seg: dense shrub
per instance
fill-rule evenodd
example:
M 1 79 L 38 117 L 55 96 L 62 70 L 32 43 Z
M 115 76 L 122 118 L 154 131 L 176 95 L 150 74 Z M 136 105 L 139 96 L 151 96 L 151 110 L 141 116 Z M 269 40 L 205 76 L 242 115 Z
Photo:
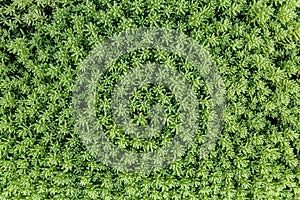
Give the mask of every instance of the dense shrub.
M 255 1 L 237 0 L 169 1 L 151 0 L 147 1 L 65 0 L 59 1 L 25 0 L 1 1 L 0 12 L 0 107 L 0 199 L 178 199 L 300 199 L 300 173 L 299 169 L 300 133 L 300 59 L 299 55 L 300 33 L 299 0 L 259 0 Z M 208 114 L 208 97 L 203 80 L 198 75 L 186 69 L 179 58 L 166 52 L 155 51 L 137 52 L 121 57 L 116 64 L 126 68 L 135 57 L 135 62 L 154 61 L 176 65 L 181 72 L 191 81 L 202 106 L 202 122 L 199 127 L 199 133 L 190 147 L 186 155 L 161 171 L 144 174 L 132 174 L 119 172 L 104 165 L 92 157 L 82 144 L 74 128 L 71 103 L 72 88 L 77 71 L 88 53 L 105 39 L 124 30 L 140 27 L 161 27 L 179 30 L 203 45 L 213 58 L 226 86 L 227 104 L 225 126 L 217 146 L 206 159 L 198 159 L 199 148 L 205 133 L 205 121 Z M 98 117 L 107 121 L 106 131 L 111 141 L 125 148 L 147 151 L 151 141 L 138 141 L 128 138 L 123 139 L 121 133 L 114 131 L 110 117 L 104 116 L 107 96 L 99 88 Z M 133 116 L 141 116 L 140 121 L 148 120 L 144 109 L 150 105 L 140 105 L 144 100 L 158 91 L 165 93 L 164 98 L 175 106 L 171 92 L 156 86 L 148 86 L 137 94 L 137 99 L 131 105 Z M 108 92 L 112 80 L 111 76 L 120 76 L 109 71 L 99 84 Z M 164 134 L 161 134 L 158 140 L 153 142 L 154 147 L 162 145 Z M 168 137 L 172 137 L 172 130 L 166 130 Z

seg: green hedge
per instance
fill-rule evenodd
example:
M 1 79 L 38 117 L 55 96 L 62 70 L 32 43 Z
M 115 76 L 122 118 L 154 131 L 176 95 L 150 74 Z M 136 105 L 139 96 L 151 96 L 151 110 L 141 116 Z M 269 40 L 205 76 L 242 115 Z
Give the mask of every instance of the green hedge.
M 300 133 L 300 59 L 299 55 L 300 39 L 300 3 L 296 0 L 257 0 L 253 1 L 239 0 L 208 0 L 200 1 L 168 0 L 131 1 L 65 0 L 44 1 L 40 0 L 18 0 L 12 1 L 0 0 L 0 7 L 0 155 L 0 199 L 300 199 L 300 173 L 299 169 Z M 177 66 L 179 71 L 192 83 L 199 99 L 202 116 L 198 134 L 185 156 L 159 171 L 142 174 L 134 174 L 119 172 L 104 165 L 92 157 L 81 142 L 74 128 L 72 105 L 72 90 L 76 74 L 83 61 L 93 48 L 114 34 L 133 28 L 158 27 L 175 29 L 189 36 L 203 46 L 211 55 L 225 83 L 227 101 L 225 125 L 218 144 L 205 160 L 198 157 L 199 149 L 207 128 L 205 123 L 209 114 L 209 100 L 204 81 L 177 57 L 167 52 L 154 51 L 136 52 L 121 57 L 116 64 L 118 69 L 127 68 L 135 57 L 139 60 L 134 62 L 162 62 Z M 111 115 L 105 115 L 104 109 L 110 98 L 106 95 L 114 80 L 122 74 L 111 70 L 99 84 L 98 114 L 111 141 L 123 148 L 140 151 L 147 151 L 151 145 L 156 148 L 163 144 L 164 137 L 172 139 L 177 118 L 170 117 L 171 126 L 154 141 L 137 141 L 131 138 L 123 138 L 121 132 L 113 129 Z M 131 102 L 132 115 L 145 123 L 148 118 L 146 111 L 150 106 L 151 98 L 158 91 L 165 94 L 156 98 L 166 100 L 171 110 L 177 106 L 171 92 L 164 88 L 151 85 L 138 92 L 136 100 Z M 145 101 L 147 105 L 141 105 Z

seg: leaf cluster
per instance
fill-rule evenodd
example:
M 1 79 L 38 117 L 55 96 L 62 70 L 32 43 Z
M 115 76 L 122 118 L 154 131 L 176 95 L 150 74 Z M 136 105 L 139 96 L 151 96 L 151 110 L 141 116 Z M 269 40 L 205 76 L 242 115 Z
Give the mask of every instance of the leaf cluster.
M 299 140 L 300 128 L 300 59 L 299 55 L 300 39 L 300 17 L 299 2 L 295 0 L 284 1 L 280 0 L 203 0 L 199 1 L 171 0 L 128 1 L 124 0 L 111 1 L 103 0 L 46 0 L 0 0 L 0 193 L 0 199 L 300 199 L 300 177 L 299 164 L 300 144 Z M 125 55 L 114 63 L 113 67 L 99 83 L 97 109 L 100 123 L 105 126 L 110 140 L 121 147 L 137 151 L 151 151 L 173 137 L 179 117 L 176 113 L 177 104 L 171 91 L 156 85 L 149 85 L 139 90 L 131 100 L 131 115 L 140 124 L 147 123 L 149 108 L 154 101 L 161 101 L 169 111 L 169 126 L 157 136 L 157 140 L 142 141 L 131 138 L 122 138 L 122 134 L 111 118 L 109 106 L 109 91 L 122 74 L 141 63 L 160 62 L 177 68 L 193 86 L 199 100 L 201 119 L 197 136 L 184 156 L 161 171 L 144 174 L 130 174 L 119 172 L 104 165 L 93 158 L 81 142 L 74 128 L 73 112 L 71 103 L 72 89 L 76 75 L 83 60 L 93 48 L 112 35 L 128 29 L 139 27 L 159 27 L 176 29 L 186 34 L 205 47 L 210 53 L 225 83 L 227 102 L 225 127 L 215 148 L 206 159 L 199 160 L 200 148 L 207 130 L 206 123 L 209 113 L 209 97 L 204 81 L 190 66 L 175 55 L 162 51 L 143 51 Z

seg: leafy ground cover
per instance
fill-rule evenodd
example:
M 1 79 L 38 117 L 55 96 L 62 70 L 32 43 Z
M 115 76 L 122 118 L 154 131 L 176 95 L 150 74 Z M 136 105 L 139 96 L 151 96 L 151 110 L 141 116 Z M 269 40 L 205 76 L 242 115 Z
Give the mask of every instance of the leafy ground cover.
M 300 173 L 299 169 L 300 133 L 300 59 L 299 55 L 300 33 L 299 0 L 264 0 L 250 1 L 242 0 L 164 1 L 158 0 L 138 1 L 61 0 L 46 1 L 40 0 L 20 0 L 10 1 L 0 0 L 0 9 L 0 140 L 0 199 L 300 199 Z M 153 141 L 123 137 L 114 124 L 108 108 L 110 91 L 114 82 L 120 77 L 123 71 L 133 67 L 138 63 L 157 62 L 173 65 L 191 82 L 199 100 L 202 115 L 197 136 L 185 156 L 160 171 L 141 174 L 119 172 L 104 165 L 92 157 L 81 142 L 74 128 L 74 124 L 71 98 L 73 85 L 78 69 L 90 51 L 108 37 L 125 30 L 140 27 L 159 27 L 176 29 L 187 35 L 202 45 L 211 55 L 225 83 L 227 103 L 225 125 L 218 143 L 206 159 L 198 159 L 199 149 L 206 131 L 206 121 L 209 114 L 209 98 L 205 84 L 200 75 L 196 73 L 177 56 L 163 51 L 138 51 L 122 56 L 99 83 L 97 111 L 99 119 L 111 141 L 123 148 L 134 151 L 149 151 L 160 147 L 173 136 L 177 118 L 175 110 L 178 106 L 171 91 L 157 85 L 147 85 L 137 92 L 130 105 L 132 117 L 140 124 L 146 124 L 149 117 L 147 113 L 152 101 L 159 101 L 169 109 L 168 127 Z

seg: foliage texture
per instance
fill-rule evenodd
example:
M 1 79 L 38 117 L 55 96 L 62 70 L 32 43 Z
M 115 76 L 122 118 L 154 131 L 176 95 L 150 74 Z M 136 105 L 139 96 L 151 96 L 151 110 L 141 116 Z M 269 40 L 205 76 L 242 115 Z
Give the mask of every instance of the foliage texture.
M 300 43 L 300 3 L 296 0 L 201 0 L 197 1 L 173 0 L 136 0 L 132 1 L 124 0 L 111 1 L 105 0 L 16 0 L 10 1 L 0 0 L 0 183 L 0 199 L 300 199 L 300 139 L 300 59 L 299 55 Z M 210 53 L 225 83 L 227 100 L 226 121 L 221 137 L 214 150 L 204 159 L 198 159 L 199 148 L 205 135 L 207 118 L 209 114 L 209 95 L 200 74 L 194 73 L 193 69 L 179 57 L 168 52 L 156 50 L 135 51 L 119 58 L 99 83 L 97 110 L 99 120 L 111 141 L 123 148 L 134 151 L 150 151 L 161 146 L 175 134 L 177 117 L 176 112 L 178 105 L 171 91 L 158 85 L 148 85 L 140 89 L 131 100 L 131 115 L 138 124 L 147 124 L 148 112 L 153 100 L 162 103 L 168 110 L 167 127 L 153 141 L 124 137 L 112 119 L 109 107 L 109 95 L 113 85 L 124 72 L 140 63 L 157 62 L 174 66 L 191 82 L 199 100 L 201 111 L 201 121 L 196 139 L 190 146 L 185 156 L 160 171 L 143 174 L 119 172 L 104 165 L 92 157 L 81 142 L 75 130 L 71 104 L 72 88 L 78 69 L 89 52 L 105 39 L 116 33 L 138 27 L 159 27 L 179 30 L 198 42 Z

